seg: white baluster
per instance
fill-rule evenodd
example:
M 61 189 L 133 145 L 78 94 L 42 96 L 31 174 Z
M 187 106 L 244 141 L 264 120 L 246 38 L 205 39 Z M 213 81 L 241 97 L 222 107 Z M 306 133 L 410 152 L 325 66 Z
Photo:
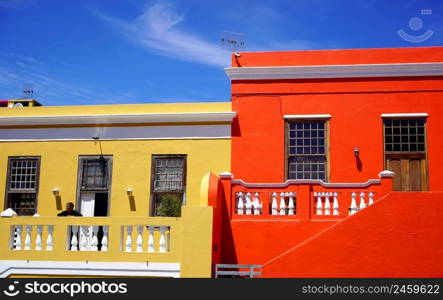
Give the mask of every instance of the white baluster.
M 22 248 L 22 225 L 16 225 L 15 228 L 15 243 L 14 241 L 15 248 L 13 249 L 17 250 L 21 250 Z
M 91 251 L 98 251 L 98 235 L 97 237 L 98 231 L 99 226 L 93 226 L 92 229 L 92 236 L 91 247 Z
M 101 252 L 108 251 L 108 233 L 109 227 L 107 226 L 103 226 L 103 235 L 101 243 Z
M 272 202 L 271 206 L 272 210 L 271 214 L 273 215 L 277 215 L 277 207 L 278 209 L 277 202 L 277 193 L 275 192 L 273 193 L 272 194 Z
M 86 226 L 80 226 L 80 251 L 87 251 L 88 249 L 88 227 Z
M 254 215 L 260 215 L 261 212 L 259 200 L 259 194 L 257 191 L 254 195 L 253 208 L 254 206 Z
M 243 215 L 244 213 L 244 205 L 243 194 L 244 193 L 240 192 L 236 195 L 238 195 L 237 214 L 239 215 Z
M 359 209 L 360 210 L 364 209 L 366 206 L 365 200 L 364 199 L 365 195 L 362 191 L 360 194 L 360 198 Z
M 138 236 L 136 241 L 137 249 L 136 247 L 136 252 L 142 252 L 143 250 L 143 237 L 142 239 L 143 226 L 137 226 L 137 230 Z
M 48 236 L 47 234 L 46 245 L 46 250 L 49 251 L 53 251 L 53 234 L 54 226 L 52 225 L 48 225 L 47 228 Z
M 154 229 L 156 229 L 152 226 L 149 226 L 148 229 L 149 233 L 148 240 L 148 251 L 149 253 L 153 253 L 155 252 L 154 235 Z
M 374 199 L 374 194 L 375 193 L 371 192 L 369 194 L 368 206 L 373 204 L 374 202 L 373 197 Z
M 288 211 L 288 215 L 293 215 L 295 214 L 295 210 L 294 195 L 296 193 L 290 192 L 289 195 Z
M 322 193 L 318 192 L 315 192 L 314 195 L 314 197 L 317 197 L 316 211 L 316 215 L 323 215 L 322 201 L 321 200 Z
M 251 194 L 249 191 L 247 194 L 246 192 L 246 202 L 245 207 L 246 211 L 246 215 L 250 215 L 252 214 L 251 207 L 252 209 Z
M 335 216 L 339 215 L 339 207 L 338 198 L 338 194 L 339 193 L 335 192 L 333 194 L 333 215 Z
M 31 250 L 31 239 L 32 225 L 26 225 L 26 229 L 25 244 L 24 250 Z
M 324 215 L 330 215 L 331 213 L 330 207 L 331 209 L 330 201 L 329 197 L 333 194 L 331 193 L 325 193 L 325 210 Z
M 131 236 L 132 230 L 132 226 L 127 226 L 127 234 L 126 241 L 125 245 L 126 245 L 125 251 L 128 252 L 132 252 L 132 240 Z
M 166 226 L 160 226 L 160 235 L 159 248 L 159 252 L 161 253 L 165 253 L 166 251 L 166 240 L 165 236 Z
M 39 251 L 42 250 L 42 225 L 37 225 L 37 233 L 35 243 L 35 250 Z
M 78 241 L 77 234 L 79 230 L 79 227 L 77 226 L 71 226 L 72 233 L 71 240 L 71 246 L 70 250 L 73 251 L 78 251 Z
M 286 213 L 286 208 L 285 197 L 285 193 L 281 192 L 280 194 L 280 198 L 279 213 L 281 215 L 285 215 Z
M 356 213 L 358 209 L 357 207 L 356 200 L 356 194 L 354 191 L 351 195 L 351 203 L 349 211 L 349 214 L 352 215 Z

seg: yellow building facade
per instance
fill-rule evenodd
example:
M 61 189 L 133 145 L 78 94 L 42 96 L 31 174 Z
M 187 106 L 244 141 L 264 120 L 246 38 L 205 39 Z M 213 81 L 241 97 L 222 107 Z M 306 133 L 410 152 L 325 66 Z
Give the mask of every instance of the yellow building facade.
M 231 109 L 231 103 L 184 103 L 180 104 L 160 104 L 47 107 L 43 106 L 9 107 L 0 109 L 0 190 L 5 199 L 1 202 L 0 277 L 29 276 L 127 276 L 210 277 L 212 249 L 212 208 L 208 204 L 204 177 L 209 173 L 219 174 L 230 170 L 231 124 L 235 114 Z M 72 202 L 83 217 L 58 217 L 68 202 Z M 175 201 L 182 205 L 178 215 L 168 215 L 165 211 Z

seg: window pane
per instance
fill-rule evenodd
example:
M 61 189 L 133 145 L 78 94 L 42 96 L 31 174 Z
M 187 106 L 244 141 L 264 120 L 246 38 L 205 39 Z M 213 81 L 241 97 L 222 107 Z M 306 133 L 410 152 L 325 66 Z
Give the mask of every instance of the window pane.
M 37 163 L 38 159 L 11 159 L 9 166 L 8 191 L 15 190 L 13 191 L 21 190 L 34 190 L 36 186 L 37 170 Z
M 424 129 L 425 121 L 418 119 L 403 120 L 388 119 L 384 120 L 385 130 L 385 151 L 390 152 L 421 152 L 425 151 L 424 147 Z M 421 147 L 419 144 L 423 144 Z
M 155 158 L 154 162 L 155 168 L 154 172 L 155 176 L 154 181 L 154 192 L 184 192 L 184 157 L 179 158 Z M 291 149 L 295 149 L 293 146 Z

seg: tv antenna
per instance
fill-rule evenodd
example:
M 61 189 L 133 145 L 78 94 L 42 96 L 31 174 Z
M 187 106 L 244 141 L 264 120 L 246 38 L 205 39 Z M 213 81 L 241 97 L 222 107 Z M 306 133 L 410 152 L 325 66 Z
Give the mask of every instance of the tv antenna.
M 32 84 L 28 83 L 27 83 L 23 85 L 23 98 L 26 99 L 32 99 L 33 94 L 34 92 L 34 88 Z
M 240 50 L 244 49 L 245 45 L 244 33 L 238 33 L 227 31 L 223 31 L 221 37 L 221 44 L 223 48 L 225 48 L 229 49 L 234 52 L 235 56 L 240 56 L 238 52 Z

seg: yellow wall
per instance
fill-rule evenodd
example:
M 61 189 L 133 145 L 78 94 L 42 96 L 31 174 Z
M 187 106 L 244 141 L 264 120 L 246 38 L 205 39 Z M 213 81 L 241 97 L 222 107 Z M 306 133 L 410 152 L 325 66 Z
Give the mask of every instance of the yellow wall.
M 218 174 L 230 169 L 230 140 L 224 139 L 214 140 L 161 140 L 139 141 L 100 141 L 102 149 L 104 155 L 112 155 L 112 176 L 110 206 L 110 216 L 147 216 L 150 193 L 151 158 L 152 154 L 187 154 L 187 169 L 186 196 L 187 206 L 200 206 L 200 181 L 206 173 L 211 172 Z M 0 193 L 2 200 L 5 194 L 6 175 L 8 156 L 41 156 L 40 181 L 38 199 L 38 213 L 42 216 L 54 216 L 58 213 L 56 199 L 52 192 L 52 188 L 59 187 L 63 210 L 66 202 L 76 202 L 78 164 L 79 155 L 100 155 L 99 142 L 89 141 L 59 142 L 27 142 L 1 143 L 0 164 L 1 175 L 0 186 Z M 132 188 L 135 202 L 136 211 L 131 211 L 130 199 L 126 193 L 127 188 Z M 4 211 L 4 201 L 0 201 L 1 207 Z

